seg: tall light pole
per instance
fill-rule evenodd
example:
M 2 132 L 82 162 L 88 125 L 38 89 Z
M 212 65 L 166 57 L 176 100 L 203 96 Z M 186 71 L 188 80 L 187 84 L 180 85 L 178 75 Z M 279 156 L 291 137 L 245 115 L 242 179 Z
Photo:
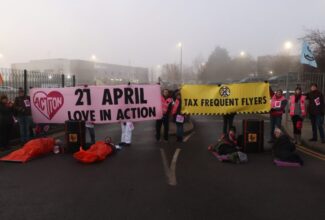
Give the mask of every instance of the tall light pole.
M 289 97 L 289 79 L 290 63 L 290 50 L 292 49 L 293 45 L 291 41 L 286 41 L 284 44 L 284 48 L 287 52 L 288 57 L 289 61 L 289 68 L 287 72 L 286 81 L 286 98 L 288 101 Z M 289 108 L 287 104 L 286 106 L 286 108 L 285 113 L 286 111 L 285 118 L 286 118 L 285 122 L 285 126 L 288 127 L 288 121 L 289 117 L 288 112 Z
M 96 86 L 97 84 L 97 75 L 96 66 L 96 62 L 97 58 L 95 54 L 92 54 L 91 57 L 92 62 L 93 61 L 94 75 L 94 79 L 93 79 L 95 83 Z
M 184 80 L 183 80 L 182 65 L 182 48 L 183 46 L 181 42 L 180 41 L 177 45 L 177 46 L 180 50 L 180 68 L 179 66 L 180 70 L 180 73 L 182 84 Z

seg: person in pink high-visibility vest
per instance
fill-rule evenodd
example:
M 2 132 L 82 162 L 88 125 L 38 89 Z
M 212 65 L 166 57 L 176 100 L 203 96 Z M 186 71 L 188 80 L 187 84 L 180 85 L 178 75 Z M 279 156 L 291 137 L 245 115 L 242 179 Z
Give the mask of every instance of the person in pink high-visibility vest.
M 182 104 L 181 101 L 181 95 L 179 91 L 176 95 L 176 100 L 175 98 L 174 104 L 172 110 L 172 114 L 174 118 L 174 120 L 176 124 L 176 132 L 177 142 L 183 142 L 184 130 L 183 126 L 184 124 L 185 119 L 185 115 L 181 113 Z
M 275 127 L 281 128 L 282 120 L 282 116 L 285 110 L 286 104 L 287 106 L 287 101 L 283 95 L 283 91 L 280 89 L 278 89 L 271 99 L 271 103 L 270 120 L 271 129 L 270 132 L 271 138 L 269 142 L 269 143 L 273 143 L 275 138 L 274 135 L 274 131 Z
M 300 87 L 295 88 L 295 94 L 291 96 L 290 97 L 290 111 L 289 111 L 293 124 L 293 130 L 295 142 L 295 144 L 301 144 L 301 134 L 302 124 L 303 120 L 306 115 L 306 96 L 302 95 L 302 91 Z
M 156 140 L 159 141 L 160 141 L 161 131 L 162 124 L 164 127 L 164 140 L 167 141 L 168 141 L 169 123 L 169 115 L 171 112 L 172 104 L 173 100 L 169 97 L 169 93 L 168 89 L 164 89 L 162 92 L 161 100 L 162 104 L 162 108 L 163 116 L 162 118 L 156 121 Z

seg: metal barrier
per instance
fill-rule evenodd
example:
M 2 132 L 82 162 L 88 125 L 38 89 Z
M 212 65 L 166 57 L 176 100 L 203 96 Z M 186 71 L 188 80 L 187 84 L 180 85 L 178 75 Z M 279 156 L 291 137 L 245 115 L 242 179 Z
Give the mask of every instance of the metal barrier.
M 76 85 L 76 79 L 74 75 L 56 74 L 40 72 L 12 69 L 4 68 L 0 68 L 0 94 L 6 94 L 11 101 L 18 95 L 18 89 L 22 87 L 27 94 L 29 89 L 37 87 L 40 88 L 49 88 L 68 87 Z

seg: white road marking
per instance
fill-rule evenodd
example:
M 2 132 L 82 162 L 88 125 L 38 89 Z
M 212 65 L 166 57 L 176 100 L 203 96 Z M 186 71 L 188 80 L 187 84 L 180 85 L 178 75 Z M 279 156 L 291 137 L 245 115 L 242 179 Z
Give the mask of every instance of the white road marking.
M 162 148 L 160 148 L 160 149 L 162 160 L 164 171 L 167 178 L 167 183 L 172 186 L 176 186 L 177 185 L 176 172 L 176 166 L 178 157 L 181 150 L 180 148 L 177 148 L 174 153 L 170 166 L 171 167 L 168 167 L 168 163 L 166 154 L 164 149 Z
M 194 130 L 193 132 L 192 132 L 187 136 L 183 139 L 183 142 L 187 142 L 191 136 L 195 134 Z
M 169 180 L 169 184 L 173 186 L 176 186 L 177 185 L 176 174 L 176 164 L 178 156 L 181 150 L 180 148 L 177 148 L 173 156 L 173 157 L 170 167 L 169 172 L 170 170 L 169 177 L 170 177 Z
M 170 177 L 170 173 L 167 160 L 166 154 L 164 149 L 160 148 L 160 149 L 162 160 L 164 171 L 168 181 L 169 182 Z

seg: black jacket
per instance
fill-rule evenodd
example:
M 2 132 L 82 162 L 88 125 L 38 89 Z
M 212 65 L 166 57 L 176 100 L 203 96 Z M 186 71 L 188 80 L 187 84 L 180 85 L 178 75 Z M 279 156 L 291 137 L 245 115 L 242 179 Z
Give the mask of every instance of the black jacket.
M 273 150 L 275 158 L 277 158 L 281 160 L 287 160 L 287 158 L 290 158 L 296 148 L 294 143 L 291 142 L 289 137 L 286 135 L 281 135 L 280 137 L 276 139 L 273 146 Z
M 2 103 L 0 103 L 0 124 L 1 128 L 6 129 L 7 127 L 8 126 L 13 124 L 14 123 L 13 120 L 12 108 L 6 106 Z
M 306 95 L 308 101 L 309 101 L 307 109 L 309 114 L 312 115 L 324 115 L 324 99 L 323 95 L 320 91 L 316 90 L 308 93 L 307 96 Z
M 30 98 L 29 96 L 19 96 L 15 98 L 14 104 L 13 108 L 14 107 L 15 114 L 18 116 L 29 116 L 31 115 Z

